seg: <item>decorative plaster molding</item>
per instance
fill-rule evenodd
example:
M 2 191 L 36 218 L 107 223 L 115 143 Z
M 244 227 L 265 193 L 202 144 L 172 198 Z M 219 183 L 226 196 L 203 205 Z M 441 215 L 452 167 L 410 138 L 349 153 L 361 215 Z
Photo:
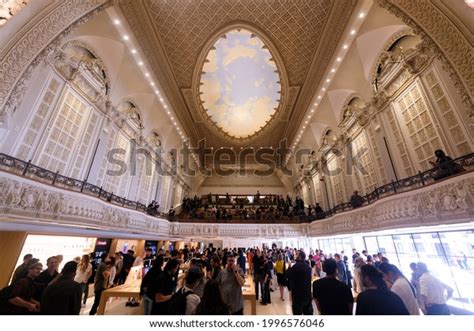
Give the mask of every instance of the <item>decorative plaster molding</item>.
M 140 233 L 169 238 L 214 238 L 219 237 L 248 238 L 311 237 L 345 234 L 408 227 L 470 222 L 474 219 L 474 172 L 451 178 L 432 185 L 393 196 L 384 198 L 368 206 L 355 210 L 341 213 L 327 219 L 315 221 L 310 224 L 235 224 L 171 223 L 165 219 L 152 217 L 140 212 L 114 205 L 90 196 L 43 184 L 5 172 L 0 172 L 0 221 L 14 221 L 82 227 L 119 231 L 126 233 Z
M 422 0 L 413 1 L 411 0 L 376 0 L 379 5 L 398 17 L 406 24 L 412 28 L 414 33 L 422 38 L 426 48 L 436 53 L 436 58 L 442 62 L 444 71 L 445 69 L 453 81 L 455 87 L 467 108 L 469 116 L 474 117 L 474 105 L 472 91 L 474 91 L 474 77 L 472 68 L 474 67 L 474 58 L 472 46 L 463 34 L 449 18 L 440 9 L 436 7 L 436 1 Z
M 437 225 L 451 223 L 458 223 L 474 221 L 474 171 L 441 182 L 407 192 L 384 198 L 368 206 L 356 210 L 341 213 L 327 219 L 315 221 L 311 223 L 308 235 L 314 236 L 336 235 L 408 227 Z
M 10 174 L 1 172 L 0 181 L 0 209 L 2 216 L 0 220 L 16 221 L 20 220 L 46 224 L 51 223 L 71 226 L 88 227 L 108 230 L 163 235 L 167 236 L 169 232 L 169 222 L 163 219 L 151 217 L 143 213 L 120 207 L 86 195 L 50 186 Z
M 47 13 L 45 17 L 39 17 L 35 25 L 31 27 L 26 31 L 22 31 L 20 39 L 15 42 L 13 47 L 6 54 L 1 54 L 0 67 L 2 70 L 0 72 L 0 123 L 6 118 L 8 112 L 13 112 L 21 100 L 23 95 L 26 90 L 27 84 L 37 66 L 53 55 L 56 49 L 60 47 L 62 40 L 74 30 L 78 26 L 86 22 L 104 10 L 107 5 L 103 5 L 106 1 L 93 1 L 69 0 L 67 1 L 60 1 L 54 9 Z

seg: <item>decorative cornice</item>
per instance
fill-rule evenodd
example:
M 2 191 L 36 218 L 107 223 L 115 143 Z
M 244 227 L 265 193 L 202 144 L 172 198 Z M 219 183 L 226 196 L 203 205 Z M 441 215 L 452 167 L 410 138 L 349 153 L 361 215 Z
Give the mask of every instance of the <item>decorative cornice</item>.
M 381 199 L 374 203 L 356 210 L 341 213 L 327 219 L 314 221 L 310 224 L 251 224 L 171 223 L 164 219 L 152 217 L 140 212 L 120 207 L 93 197 L 40 183 L 8 173 L 0 172 L 0 221 L 16 221 L 67 226 L 88 227 L 104 230 L 121 231 L 125 233 L 134 233 L 153 234 L 160 237 L 183 238 L 187 237 L 212 238 L 218 237 L 251 238 L 304 237 L 326 236 L 409 227 L 438 225 L 471 222 L 474 218 L 474 171 L 424 187 Z
M 474 56 L 472 44 L 467 40 L 465 36 L 451 20 L 440 9 L 436 7 L 436 1 L 422 0 L 413 1 L 411 0 L 376 0 L 377 4 L 386 9 L 399 18 L 406 24 L 412 28 L 415 34 L 419 35 L 428 48 L 435 52 L 436 58 L 442 62 L 444 70 L 446 70 L 453 81 L 455 87 L 466 106 L 469 116 L 474 116 L 474 104 L 473 100 L 474 82 L 474 74 L 472 69 L 474 66 Z
M 92 1 L 70 0 L 66 1 L 56 2 L 60 4 L 43 17 L 35 18 L 36 24 L 32 26 L 29 25 L 27 31 L 22 31 L 22 36 L 7 53 L 3 55 L 0 61 L 0 101 L 0 119 L 6 116 L 5 113 L 12 111 L 17 107 L 26 89 L 27 83 L 37 66 L 45 61 L 45 59 L 53 55 L 56 49 L 60 47 L 62 40 L 74 30 L 78 26 L 86 22 L 104 10 L 107 5 L 105 0 L 101 1 Z

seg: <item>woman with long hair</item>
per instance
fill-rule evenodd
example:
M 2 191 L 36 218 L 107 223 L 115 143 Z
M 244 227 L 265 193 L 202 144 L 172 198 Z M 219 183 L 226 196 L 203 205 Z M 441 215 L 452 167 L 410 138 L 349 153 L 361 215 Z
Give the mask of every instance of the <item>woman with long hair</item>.
M 89 292 L 86 289 L 88 285 L 88 281 L 89 279 L 92 274 L 92 265 L 90 262 L 90 258 L 89 254 L 84 254 L 82 257 L 80 262 L 77 267 L 76 274 L 74 279 L 77 283 L 81 284 L 82 293 L 81 298 L 82 296 L 82 307 L 86 307 L 85 306 L 87 299 L 87 293 L 85 296 L 84 294 Z
M 406 278 L 402 273 L 395 265 L 387 263 L 381 263 L 379 266 L 379 270 L 383 273 L 385 280 L 391 284 L 391 291 L 398 295 L 402 300 L 411 315 L 420 315 L 420 309 L 416 297 L 416 293 L 415 289 Z
M 356 315 L 409 315 L 409 313 L 403 302 L 398 295 L 390 291 L 382 273 L 373 266 L 368 264 L 361 267 L 361 275 L 363 286 L 367 289 L 357 296 L 357 302 Z
M 214 280 L 210 280 L 205 284 L 203 295 L 200 302 L 196 308 L 195 313 L 197 315 L 229 315 L 230 313 L 229 309 L 223 301 L 220 290 L 219 283 Z

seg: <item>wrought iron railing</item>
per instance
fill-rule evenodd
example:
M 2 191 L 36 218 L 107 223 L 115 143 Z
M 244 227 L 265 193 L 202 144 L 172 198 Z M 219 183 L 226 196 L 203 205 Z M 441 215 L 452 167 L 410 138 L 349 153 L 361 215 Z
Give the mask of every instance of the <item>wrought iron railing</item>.
M 117 196 L 113 193 L 105 191 L 102 187 L 97 186 L 87 182 L 61 175 L 57 172 L 53 172 L 35 165 L 29 161 L 27 162 L 5 154 L 0 153 L 0 169 L 4 171 L 25 177 L 46 184 L 95 197 L 113 204 L 119 206 L 144 212 L 146 211 L 146 206 L 141 202 L 129 200 L 124 197 Z
M 31 160 L 27 162 L 5 154 L 0 153 L 0 170 L 28 178 L 46 184 L 95 197 L 115 205 L 142 212 L 146 212 L 147 208 L 145 204 L 118 196 L 84 180 L 80 180 L 60 175 L 59 172 L 55 172 L 42 168 L 31 163 Z M 458 158 L 446 164 L 441 165 L 407 178 L 392 182 L 377 188 L 370 193 L 363 196 L 363 206 L 370 204 L 382 198 L 410 190 L 425 186 L 434 182 L 439 177 L 441 171 L 448 172 L 448 176 L 457 172 L 470 171 L 474 165 L 474 152 Z M 329 217 L 341 212 L 354 209 L 349 201 L 338 205 L 318 215 L 306 216 L 297 216 L 293 219 L 281 219 L 277 221 L 271 219 L 272 223 L 293 222 L 306 222 Z M 172 216 L 171 221 L 178 221 L 182 219 Z M 158 213 L 156 216 L 165 217 L 164 213 Z M 263 219 L 258 222 L 268 222 L 268 220 Z
M 474 153 L 470 153 L 441 165 L 436 166 L 424 172 L 419 172 L 416 175 L 396 181 L 392 181 L 389 183 L 375 189 L 361 198 L 363 198 L 363 204 L 361 207 L 372 203 L 382 198 L 422 187 L 433 183 L 437 180 L 440 180 L 456 174 L 472 170 L 474 163 Z M 338 205 L 324 212 L 323 218 L 329 217 L 343 211 L 352 210 L 353 208 L 350 202 L 346 202 Z

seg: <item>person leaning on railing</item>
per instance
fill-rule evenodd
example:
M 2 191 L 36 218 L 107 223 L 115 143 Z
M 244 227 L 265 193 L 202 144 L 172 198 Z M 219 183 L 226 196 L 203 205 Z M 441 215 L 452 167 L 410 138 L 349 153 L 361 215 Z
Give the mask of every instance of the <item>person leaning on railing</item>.
M 436 158 L 437 158 L 435 162 L 430 161 L 430 164 L 434 166 L 437 170 L 435 175 L 433 176 L 434 180 L 439 180 L 453 175 L 465 171 L 459 164 L 455 163 L 451 157 L 447 156 L 443 150 L 439 149 L 434 152 Z

